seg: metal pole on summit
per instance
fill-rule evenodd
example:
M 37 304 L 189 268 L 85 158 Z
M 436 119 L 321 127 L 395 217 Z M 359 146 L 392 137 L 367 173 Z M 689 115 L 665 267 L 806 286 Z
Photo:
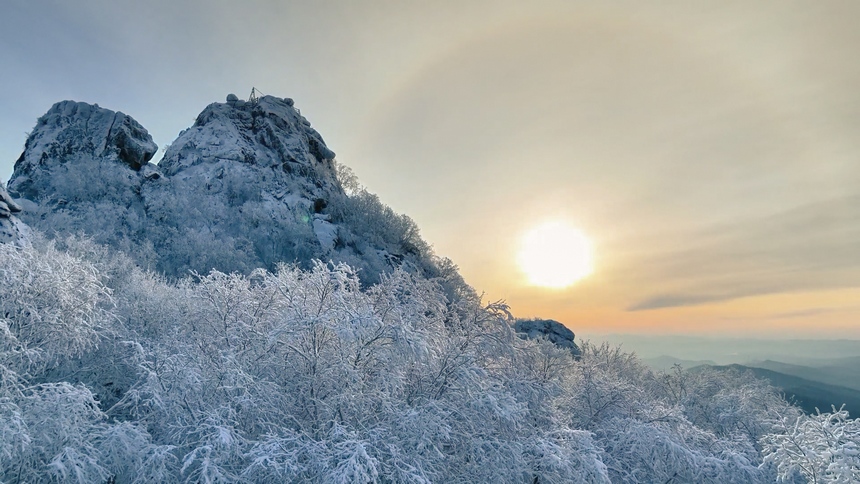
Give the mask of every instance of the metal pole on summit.
M 257 91 L 255 87 L 252 87 L 252 89 L 251 93 L 249 97 L 249 102 L 255 104 L 258 102 L 258 98 L 257 94 L 258 90 Z

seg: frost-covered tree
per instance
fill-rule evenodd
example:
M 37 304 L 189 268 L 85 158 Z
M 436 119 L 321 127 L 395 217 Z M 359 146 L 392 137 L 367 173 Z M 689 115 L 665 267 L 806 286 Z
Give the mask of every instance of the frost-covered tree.
M 472 294 L 452 292 L 444 278 L 429 279 L 414 272 L 394 270 L 369 287 L 350 265 L 316 262 L 310 268 L 281 264 L 274 273 L 260 268 L 247 275 L 214 271 L 177 280 L 140 268 L 129 257 L 75 236 L 49 243 L 37 237 L 29 247 L 0 246 L 3 258 L 0 333 L 0 464 L 2 481 L 229 482 L 773 482 L 779 463 L 775 456 L 763 460 L 759 448 L 776 448 L 758 437 L 791 434 L 772 430 L 777 416 L 796 416 L 772 389 L 744 375 L 655 373 L 618 348 L 585 344 L 580 359 L 547 341 L 520 340 L 512 333 L 512 318 L 502 303 L 485 304 Z
M 493 308 L 452 311 L 437 284 L 400 271 L 388 276 L 378 285 L 363 291 L 356 275 L 349 267 L 318 264 L 309 273 L 285 265 L 275 275 L 260 270 L 249 277 L 214 272 L 179 285 L 176 313 L 184 315 L 169 332 L 172 336 L 157 343 L 147 361 L 147 375 L 113 411 L 145 423 L 153 437 L 175 446 L 182 476 L 195 479 L 303 479 L 339 482 L 376 481 L 379 476 L 408 482 L 443 482 L 458 478 L 476 482 L 509 478 L 512 472 L 524 478 L 580 474 L 598 482 L 605 473 L 588 433 L 537 425 L 526 402 L 520 401 L 497 366 L 506 358 L 502 348 L 514 341 L 504 315 Z
M 586 343 L 582 349 L 582 356 L 571 369 L 563 373 L 565 391 L 556 399 L 559 409 L 569 413 L 570 427 L 590 430 L 601 451 L 601 457 L 613 482 L 768 482 L 770 476 L 768 469 L 760 467 L 761 459 L 749 437 L 733 432 L 721 434 L 697 425 L 688 418 L 686 405 L 665 388 L 662 375 L 654 373 L 633 355 L 606 344 L 596 346 Z M 758 413 L 759 418 L 767 419 L 766 408 Z M 762 391 L 773 392 L 769 388 L 761 387 Z
M 852 483 L 860 481 L 860 419 L 850 419 L 847 411 L 833 408 L 832 412 L 809 415 L 793 415 L 780 419 L 773 432 L 761 437 L 765 462 L 776 464 L 780 480 L 789 482 L 799 473 L 811 483 Z
M 0 287 L 4 288 L 0 302 L 0 479 L 4 482 L 32 482 L 54 480 L 66 482 L 100 482 L 111 476 L 142 476 L 145 467 L 141 459 L 154 449 L 146 432 L 132 423 L 110 423 L 91 390 L 83 383 L 72 383 L 73 368 L 85 374 L 88 370 L 80 365 L 114 334 L 116 321 L 111 293 L 94 264 L 58 250 L 52 244 L 37 240 L 35 244 L 23 247 L 0 243 L 0 260 L 4 261 L 0 274 Z
M 762 436 L 770 432 L 774 424 L 782 417 L 799 415 L 799 409 L 788 404 L 777 391 L 765 381 L 757 379 L 750 373 L 733 370 L 697 369 L 693 371 L 686 371 L 676 365 L 672 370 L 655 375 L 653 382 L 655 392 L 668 402 L 683 408 L 684 415 L 696 426 L 726 438 L 734 436 L 745 439 L 758 448 L 758 443 Z

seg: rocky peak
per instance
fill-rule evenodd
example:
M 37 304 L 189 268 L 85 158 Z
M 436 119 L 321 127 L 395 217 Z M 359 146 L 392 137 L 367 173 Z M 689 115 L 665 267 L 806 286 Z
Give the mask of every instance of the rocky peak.
M 193 126 L 180 133 L 159 164 L 159 169 L 169 183 L 145 185 L 144 193 L 151 200 L 195 207 L 202 216 L 182 224 L 203 227 L 217 234 L 223 230 L 242 239 L 254 232 L 250 242 L 267 265 L 284 258 L 320 257 L 333 249 L 337 241 L 337 229 L 325 209 L 333 198 L 345 196 L 336 178 L 333 152 L 327 148 L 321 136 L 296 109 L 292 100 L 266 96 L 247 101 L 240 100 L 234 95 L 229 95 L 226 102 L 209 104 L 198 116 Z M 284 239 L 303 240 L 301 249 L 283 247 Z M 153 214 L 163 211 L 151 203 Z
M 144 128 L 130 116 L 83 102 L 64 101 L 54 104 L 50 110 L 40 118 L 26 141 L 25 150 L 16 162 L 13 176 L 10 180 L 9 189 L 14 193 L 27 198 L 35 198 L 40 188 L 34 177 L 51 171 L 61 165 L 90 159 L 107 160 L 121 163 L 136 171 L 148 162 L 157 151 L 157 146 Z
M 307 265 L 316 259 L 348 263 L 358 268 L 364 281 L 375 282 L 383 272 L 402 265 L 432 275 L 451 274 L 436 266 L 430 248 L 420 238 L 412 221 L 396 214 L 370 194 L 348 197 L 337 180 L 334 154 L 290 99 L 265 96 L 244 101 L 231 94 L 224 103 L 212 103 L 201 112 L 192 126 L 180 133 L 157 166 L 147 162 L 157 149 L 145 129 L 128 116 L 84 103 L 65 101 L 54 105 L 37 123 L 17 164 L 9 186 L 12 195 L 29 200 L 20 220 L 50 236 L 84 232 L 97 242 L 115 247 L 171 276 L 185 276 L 191 271 L 205 273 L 214 268 L 224 272 L 249 272 L 258 266 L 272 269 L 283 262 Z
M 167 151 L 159 166 L 165 175 L 173 176 L 200 164 L 214 165 L 223 162 L 233 162 L 266 171 L 270 180 L 277 181 L 299 178 L 307 179 L 306 196 L 316 191 L 313 187 L 330 189 L 336 185 L 333 161 L 335 154 L 327 148 L 321 136 L 299 112 L 294 106 L 292 99 L 283 99 L 272 96 L 264 96 L 252 101 L 239 100 L 235 95 L 229 95 L 226 103 L 214 103 L 205 108 L 197 118 L 193 126 L 183 131 Z

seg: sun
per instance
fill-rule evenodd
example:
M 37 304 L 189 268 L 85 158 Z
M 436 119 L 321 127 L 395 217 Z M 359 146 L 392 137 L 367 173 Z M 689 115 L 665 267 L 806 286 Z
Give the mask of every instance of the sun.
M 563 222 L 548 222 L 532 229 L 524 235 L 518 256 L 518 264 L 532 285 L 551 288 L 564 288 L 590 275 L 593 271 L 593 261 L 592 244 L 582 231 Z

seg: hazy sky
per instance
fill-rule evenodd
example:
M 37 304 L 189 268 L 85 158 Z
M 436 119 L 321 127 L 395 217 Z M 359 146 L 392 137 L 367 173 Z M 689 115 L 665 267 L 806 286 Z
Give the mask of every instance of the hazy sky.
M 0 177 L 6 181 L 35 120 L 56 101 L 73 98 L 128 113 L 148 129 L 160 147 L 170 143 L 206 105 L 233 92 L 245 99 L 253 85 L 267 94 L 290 98 L 361 181 L 394 209 L 410 215 L 439 254 L 452 258 L 468 281 L 491 300 L 506 299 L 517 315 L 557 318 L 577 332 L 683 332 L 860 338 L 860 50 L 860 2 L 690 2 L 272 1 L 164 1 L 160 2 L 4 0 L 0 6 Z M 596 253 L 595 274 L 565 290 L 530 288 L 514 262 L 522 232 L 546 220 L 567 220 L 592 237 Z

